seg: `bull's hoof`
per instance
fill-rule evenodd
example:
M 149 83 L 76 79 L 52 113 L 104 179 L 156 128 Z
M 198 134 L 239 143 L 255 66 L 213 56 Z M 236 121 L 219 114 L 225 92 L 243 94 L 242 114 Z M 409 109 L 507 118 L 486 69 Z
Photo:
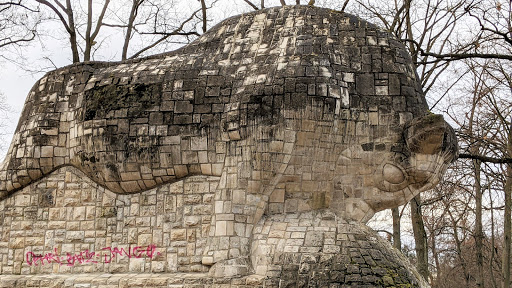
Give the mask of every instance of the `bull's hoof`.
M 210 268 L 209 273 L 209 277 L 220 278 L 232 278 L 241 277 L 253 273 L 251 267 L 248 257 L 240 257 L 242 258 L 229 259 L 220 261 L 216 263 Z M 203 259 L 203 265 L 205 260 L 205 256 Z

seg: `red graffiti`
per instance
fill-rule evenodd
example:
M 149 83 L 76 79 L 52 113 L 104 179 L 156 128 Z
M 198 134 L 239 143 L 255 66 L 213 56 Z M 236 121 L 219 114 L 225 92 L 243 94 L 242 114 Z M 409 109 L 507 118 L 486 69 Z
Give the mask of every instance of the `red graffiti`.
M 126 248 L 111 247 L 102 248 L 103 253 L 103 257 L 95 252 L 87 249 L 74 254 L 70 253 L 66 253 L 66 256 L 59 256 L 56 247 L 53 252 L 50 252 L 43 255 L 34 253 L 35 252 L 30 251 L 26 253 L 26 261 L 29 266 L 45 265 L 46 264 L 56 263 L 60 265 L 74 266 L 78 264 L 99 263 L 102 259 L 104 263 L 110 263 L 115 257 L 122 258 L 120 257 L 137 258 L 147 258 L 152 259 L 157 256 L 161 255 L 161 253 L 157 251 L 156 245 L 152 244 L 146 247 L 137 246 L 128 248 L 128 250 L 124 249 Z
M 97 261 L 93 260 L 93 256 L 94 257 L 96 253 L 94 252 L 89 252 L 89 250 L 85 250 L 73 255 L 74 254 L 67 253 L 67 258 L 66 256 L 68 266 L 74 266 L 75 264 L 92 263 L 98 263 Z
M 133 248 L 129 247 L 127 252 L 124 248 L 110 247 L 103 248 L 102 250 L 106 250 L 110 252 L 104 255 L 104 263 L 109 263 L 117 256 L 123 257 L 124 256 L 130 258 L 138 258 L 147 257 L 152 259 L 156 252 L 156 257 L 162 253 L 156 251 L 156 246 L 152 244 L 145 248 L 143 247 L 137 246 Z
M 53 263 L 57 263 L 61 265 L 62 265 L 61 257 L 57 255 L 57 249 L 55 248 L 54 250 L 55 254 L 53 253 L 47 253 L 44 255 L 45 256 L 36 254 L 30 251 L 26 253 L 26 261 L 31 267 L 31 265 L 35 265 L 37 266 L 39 261 L 39 265 L 44 265 L 44 261 L 46 260 L 48 264 Z

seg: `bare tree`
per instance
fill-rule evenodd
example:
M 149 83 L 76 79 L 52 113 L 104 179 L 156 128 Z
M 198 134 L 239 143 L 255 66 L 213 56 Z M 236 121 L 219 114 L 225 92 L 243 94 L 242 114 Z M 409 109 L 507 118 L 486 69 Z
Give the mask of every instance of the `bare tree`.
M 196 24 L 201 23 L 202 31 L 205 31 L 207 24 L 207 16 L 206 12 L 210 7 L 206 6 L 205 2 L 201 0 L 201 7 L 191 12 L 187 18 L 183 19 L 168 19 L 169 15 L 173 15 L 174 3 L 166 1 L 161 2 L 142 0 L 132 0 L 132 4 L 127 23 L 122 22 L 117 24 L 111 23 L 105 23 L 106 26 L 126 29 L 122 53 L 122 60 L 136 58 L 141 56 L 152 49 L 172 39 L 181 39 L 182 43 L 186 43 L 190 41 L 189 36 L 196 37 L 200 35 L 195 29 Z M 131 55 L 129 55 L 132 39 L 137 36 L 139 39 L 137 47 L 133 46 Z M 199 20 L 198 14 L 202 14 Z M 217 2 L 213 0 L 212 4 Z
M 121 32 L 125 35 L 120 53 L 122 59 L 134 58 L 142 56 L 157 47 L 163 47 L 168 44 L 177 43 L 187 43 L 207 30 L 209 18 L 207 12 L 218 0 L 209 1 L 207 6 L 206 0 L 198 0 L 199 7 L 193 8 L 195 4 L 189 2 L 187 10 L 183 2 L 158 0 L 151 1 L 147 0 L 132 0 L 131 5 L 125 8 L 123 3 L 117 0 L 105 0 L 97 2 L 91 0 L 87 0 L 85 10 L 82 2 L 73 0 L 36 0 L 35 3 L 39 3 L 48 17 L 57 21 L 66 33 L 72 57 L 72 62 L 89 61 L 93 60 L 95 54 L 102 45 L 108 46 L 108 38 Z M 200 24 L 200 33 L 195 27 Z
M 66 0 L 65 3 L 55 0 L 51 2 L 47 0 L 35 0 L 39 3 L 49 8 L 55 15 L 58 18 L 68 34 L 73 63 L 80 62 L 80 46 L 78 41 L 79 32 L 75 23 L 75 10 L 70 0 Z M 93 25 L 93 0 L 87 0 L 87 14 L 86 29 L 84 37 L 85 45 L 83 55 L 83 61 L 91 61 L 91 49 L 96 43 L 96 38 L 102 26 L 104 15 L 110 3 L 110 0 L 105 0 L 101 8 L 101 12 Z
M 448 62 L 442 62 L 428 63 L 426 57 L 421 55 L 418 51 L 434 51 L 439 54 L 446 49 L 452 38 L 458 21 L 468 12 L 464 10 L 464 0 L 452 2 L 448 6 L 444 0 L 429 1 L 425 4 L 408 0 L 382 3 L 379 7 L 374 2 L 362 0 L 355 0 L 359 7 L 358 11 L 379 22 L 387 30 L 406 43 L 417 69 L 424 92 L 428 94 L 434 88 L 441 76 L 448 69 Z M 418 196 L 411 201 L 411 216 L 416 247 L 417 267 L 421 274 L 428 280 L 428 248 L 426 234 L 421 215 L 421 198 Z M 419 10 L 423 13 L 414 13 Z M 394 234 L 399 232 L 394 230 Z
M 37 7 L 33 7 L 27 6 L 25 2 L 21 0 L 15 1 L 0 1 L 0 52 L 1 50 L 0 57 L 4 60 L 15 61 L 21 53 L 17 53 L 16 57 L 9 57 L 10 52 L 19 52 L 20 48 L 26 47 L 28 45 L 34 40 L 38 34 L 37 28 L 40 23 L 40 18 L 36 17 L 32 17 L 38 13 Z

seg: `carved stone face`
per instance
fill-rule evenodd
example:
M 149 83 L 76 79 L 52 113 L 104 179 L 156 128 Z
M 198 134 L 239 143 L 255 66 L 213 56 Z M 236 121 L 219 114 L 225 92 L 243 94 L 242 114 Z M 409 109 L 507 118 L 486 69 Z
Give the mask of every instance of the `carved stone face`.
M 448 165 L 456 159 L 458 149 L 454 131 L 444 120 L 442 116 L 432 114 L 408 122 L 404 127 L 403 136 L 400 140 L 405 147 L 403 151 L 394 153 L 383 160 L 382 164 L 375 170 L 375 187 L 379 190 L 374 193 L 367 193 L 369 197 L 364 199 L 365 203 L 375 212 L 407 203 L 413 197 L 423 191 L 433 188 L 440 180 Z
M 338 216 L 362 222 L 368 221 L 375 212 L 405 204 L 420 192 L 430 189 L 438 183 L 448 165 L 457 157 L 457 144 L 453 130 L 440 115 L 428 114 L 419 118 L 403 120 L 403 124 L 375 126 L 369 125 L 369 121 L 353 121 L 348 119 L 330 121 L 292 121 L 295 138 L 292 155 L 271 196 L 268 210 L 270 214 L 279 213 L 289 213 L 328 208 L 334 211 Z M 378 129 L 383 129 L 382 137 L 373 137 Z M 284 198 L 282 207 L 277 200 L 280 197 Z M 367 135 L 364 137 L 357 137 L 358 134 Z

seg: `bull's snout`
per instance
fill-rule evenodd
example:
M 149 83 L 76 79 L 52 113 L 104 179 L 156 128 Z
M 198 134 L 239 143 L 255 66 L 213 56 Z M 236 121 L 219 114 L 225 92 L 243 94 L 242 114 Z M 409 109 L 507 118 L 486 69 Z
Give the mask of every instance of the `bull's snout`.
M 456 159 L 458 154 L 458 147 L 454 131 L 441 115 L 430 114 L 420 118 L 412 120 L 404 127 L 403 133 L 406 149 L 404 155 L 405 157 L 398 161 L 392 161 L 383 163 L 382 170 L 376 181 L 377 187 L 383 191 L 392 192 L 400 191 L 407 187 L 411 188 L 416 194 L 429 189 L 438 183 L 448 165 Z
M 444 120 L 442 115 L 430 114 L 423 117 L 413 120 L 406 125 L 404 132 L 404 136 L 406 144 L 410 152 L 418 154 L 432 155 L 439 154 L 443 155 L 447 164 L 452 162 L 458 157 L 458 146 L 453 128 Z

